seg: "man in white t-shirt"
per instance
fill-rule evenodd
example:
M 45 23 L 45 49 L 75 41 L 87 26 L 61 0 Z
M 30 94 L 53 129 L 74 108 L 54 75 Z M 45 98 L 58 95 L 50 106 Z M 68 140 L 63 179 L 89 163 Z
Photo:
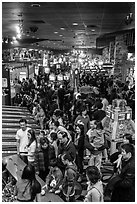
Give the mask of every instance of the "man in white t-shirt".
M 27 163 L 27 156 L 22 156 L 21 153 L 24 153 L 22 154 L 27 153 L 25 154 L 29 153 L 27 151 L 28 140 L 28 136 L 27 133 L 30 128 L 28 127 L 27 126 L 27 120 L 23 118 L 21 120 L 20 118 L 19 125 L 20 123 L 20 128 L 17 132 L 16 134 L 17 146 L 17 154 L 19 154 L 19 155 L 24 162 Z

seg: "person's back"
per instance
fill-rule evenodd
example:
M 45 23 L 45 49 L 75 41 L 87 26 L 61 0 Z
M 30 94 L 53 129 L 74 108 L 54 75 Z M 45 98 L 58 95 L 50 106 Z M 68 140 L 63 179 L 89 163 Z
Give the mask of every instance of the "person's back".
M 102 146 L 103 144 L 104 146 L 104 132 L 100 130 L 95 129 L 93 135 L 94 135 L 93 140 L 93 142 L 92 142 L 95 148 L 98 148 Z
M 77 168 L 76 163 L 75 165 L 73 158 L 68 154 L 66 154 L 62 156 L 62 161 L 66 166 L 65 171 L 64 178 L 62 182 L 62 192 L 65 197 L 65 200 L 68 201 L 73 202 L 75 201 L 75 197 L 74 196 L 76 192 L 75 191 L 75 186 L 77 178 Z
M 88 185 L 87 189 L 87 193 L 85 197 L 84 202 L 104 202 L 103 193 L 103 185 L 101 179 L 101 175 L 99 169 L 95 166 L 88 166 L 86 170 L 86 176 L 88 181 L 87 183 Z
M 17 192 L 17 200 L 20 201 L 24 201 L 22 202 L 28 201 L 32 201 L 30 192 L 31 186 L 31 184 L 29 180 L 25 179 L 21 179 L 17 182 L 16 186 L 17 190 L 16 188 Z
M 38 202 L 42 201 L 40 199 L 41 187 L 40 183 L 36 180 L 35 175 L 35 170 L 34 166 L 30 165 L 26 165 L 23 170 L 22 173 L 21 177 L 17 182 L 15 186 L 14 194 L 17 198 L 17 201 L 22 202 L 34 202 L 35 198 Z
M 91 186 L 92 185 L 89 185 L 87 190 L 87 194 L 85 198 L 85 202 L 104 202 L 103 193 L 103 186 L 102 181 L 98 181 L 98 182 Z

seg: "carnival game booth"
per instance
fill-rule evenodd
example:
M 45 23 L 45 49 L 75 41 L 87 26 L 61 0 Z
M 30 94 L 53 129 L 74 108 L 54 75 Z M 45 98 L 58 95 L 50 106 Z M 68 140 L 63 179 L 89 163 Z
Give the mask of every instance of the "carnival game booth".
M 128 106 L 126 106 L 126 101 L 122 99 L 114 99 L 111 106 L 110 104 L 107 108 L 106 112 L 106 116 L 103 123 L 104 128 L 105 132 L 106 138 L 110 143 L 110 155 L 116 152 L 116 144 L 123 141 L 123 135 L 127 133 L 132 135 L 132 136 L 134 140 L 135 134 L 135 124 L 133 120 L 132 119 L 132 109 Z

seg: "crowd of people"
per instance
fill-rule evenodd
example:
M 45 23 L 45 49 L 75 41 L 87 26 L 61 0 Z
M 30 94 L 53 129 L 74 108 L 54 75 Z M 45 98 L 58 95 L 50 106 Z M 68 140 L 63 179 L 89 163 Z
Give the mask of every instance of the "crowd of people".
M 59 82 L 55 83 L 47 81 L 46 75 L 40 76 L 36 76 L 32 79 L 25 79 L 21 82 L 16 79 L 14 85 L 16 92 L 15 98 L 13 100 L 13 105 L 26 106 L 34 118 L 35 122 L 40 126 L 40 131 L 37 136 L 34 130 L 27 127 L 27 119 L 22 119 L 19 121 L 20 127 L 16 134 L 17 144 L 17 153 L 26 164 L 24 171 L 21 180 L 16 183 L 16 195 L 18 201 L 39 201 L 39 194 L 45 189 L 60 196 L 66 202 L 76 202 L 76 195 L 81 195 L 82 189 L 81 183 L 85 177 L 87 181 L 87 190 L 85 196 L 83 196 L 82 201 L 87 202 L 104 202 L 104 196 L 109 196 L 111 202 L 135 202 L 135 170 L 134 143 L 132 139 L 132 135 L 128 134 L 123 135 L 123 142 L 120 143 L 118 151 L 111 155 L 109 152 L 110 144 L 106 139 L 103 124 L 106 114 L 106 108 L 115 99 L 125 99 L 127 103 L 132 109 L 132 119 L 135 120 L 135 86 L 129 89 L 128 84 L 130 82 L 123 83 L 113 76 L 93 75 L 80 74 L 79 86 L 89 86 L 93 87 L 92 93 L 75 93 L 75 89 L 70 86 L 69 82 L 61 83 Z M 101 166 L 103 161 L 106 162 L 110 161 L 114 167 L 114 173 L 112 177 L 104 188 L 102 180 Z M 46 183 L 43 189 L 36 180 L 35 173 Z M 84 159 L 88 157 L 88 167 L 84 169 Z M 28 193 L 28 187 L 32 189 L 32 198 Z M 96 87 L 97 92 L 93 90 Z

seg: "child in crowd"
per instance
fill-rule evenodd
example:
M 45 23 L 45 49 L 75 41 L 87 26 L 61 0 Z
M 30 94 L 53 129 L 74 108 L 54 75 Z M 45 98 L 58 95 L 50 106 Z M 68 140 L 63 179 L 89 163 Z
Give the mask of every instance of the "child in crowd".
M 87 193 L 85 197 L 84 202 L 104 202 L 103 195 L 103 185 L 101 179 L 101 177 L 99 169 L 95 166 L 88 166 L 86 170 L 86 174 L 88 182 L 87 181 L 88 186 L 87 189 Z
M 45 186 L 47 190 L 50 190 L 48 191 L 53 193 L 57 194 L 55 193 L 60 193 L 60 191 L 59 187 L 61 184 L 63 179 L 63 175 L 61 171 L 57 166 L 57 162 L 51 162 L 50 165 L 50 170 L 48 175 L 46 179 L 46 186 Z

